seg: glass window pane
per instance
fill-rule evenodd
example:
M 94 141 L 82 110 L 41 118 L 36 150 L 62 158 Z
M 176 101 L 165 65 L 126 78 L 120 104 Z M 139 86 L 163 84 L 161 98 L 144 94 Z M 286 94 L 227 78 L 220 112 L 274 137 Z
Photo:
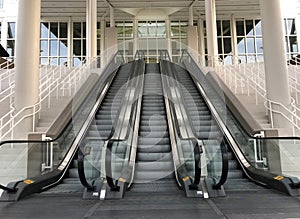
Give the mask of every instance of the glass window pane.
M 41 58 L 40 60 L 40 64 L 43 65 L 48 65 L 49 64 L 48 59 L 49 58 Z
M 261 38 L 256 38 L 256 43 L 257 53 L 263 53 L 263 39 Z
M 256 35 L 261 36 L 262 36 L 262 30 L 261 21 L 257 20 L 255 21 L 256 23 L 255 29 Z
M 231 21 L 227 20 L 222 22 L 223 32 L 223 36 L 231 36 L 231 29 L 230 22 Z
M 223 40 L 224 50 L 224 54 L 228 54 L 232 52 L 232 45 L 231 38 L 224 38 Z
M 255 53 L 255 47 L 254 38 L 247 38 L 247 52 L 250 53 Z
M 295 19 L 287 19 L 286 22 L 287 35 L 295 35 L 296 33 L 295 23 Z
M 147 23 L 145 22 L 139 22 L 138 25 L 138 36 L 142 38 L 146 37 L 148 36 L 147 31 Z
M 55 22 L 51 23 L 50 24 L 50 38 L 58 38 L 58 23 L 53 23 Z
M 66 23 L 60 23 L 60 33 L 59 37 L 62 38 L 67 38 L 68 36 L 68 24 Z
M 15 38 L 16 34 L 15 29 L 16 25 L 15 22 L 9 22 L 8 25 L 8 38 Z
M 82 55 L 85 56 L 86 56 L 86 40 L 83 40 L 82 43 Z
M 49 36 L 49 24 L 47 22 L 43 22 L 42 24 L 41 22 L 41 28 L 40 32 L 41 30 L 40 37 L 43 38 L 48 38 Z
M 14 56 L 15 54 L 15 40 L 7 40 L 7 52 L 9 53 L 10 57 Z
M 68 46 L 68 41 L 66 40 L 61 40 L 60 43 L 60 50 L 59 55 L 62 56 L 68 56 L 68 49 L 67 44 Z
M 245 35 L 244 28 L 244 21 L 236 21 L 237 36 L 244 36 Z
M 51 40 L 50 43 L 50 56 L 57 56 L 58 54 L 58 40 Z
M 73 43 L 73 54 L 80 56 L 81 56 L 81 40 L 74 40 Z
M 68 61 L 67 57 L 62 57 L 64 58 L 59 58 L 59 63 L 58 64 L 62 66 L 67 66 L 68 62 Z
M 48 40 L 41 40 L 40 43 L 40 55 L 43 56 L 48 56 Z
M 246 53 L 245 46 L 245 38 L 238 38 L 238 53 L 241 54 L 245 54 Z
M 223 47 L 222 42 L 222 38 L 218 38 L 218 54 L 223 54 Z
M 81 38 L 82 34 L 81 36 L 81 23 L 79 22 L 74 22 L 73 25 L 73 38 Z
M 217 36 L 222 36 L 222 30 L 221 25 L 221 21 L 217 20 Z
M 148 21 L 148 37 L 156 37 L 156 23 L 154 23 L 150 21 L 149 23 Z
M 157 22 L 157 37 L 166 37 L 166 29 L 165 22 Z
M 290 52 L 298 52 L 297 37 L 295 36 L 289 37 L 290 41 L 289 39 L 290 43 Z
M 246 30 L 247 36 L 253 36 L 254 35 L 254 31 L 253 20 L 246 20 Z
M 82 34 L 83 38 L 86 38 L 86 22 L 83 22 L 82 25 L 83 30 L 82 28 Z
M 240 64 L 241 63 L 246 63 L 246 56 L 238 56 Z

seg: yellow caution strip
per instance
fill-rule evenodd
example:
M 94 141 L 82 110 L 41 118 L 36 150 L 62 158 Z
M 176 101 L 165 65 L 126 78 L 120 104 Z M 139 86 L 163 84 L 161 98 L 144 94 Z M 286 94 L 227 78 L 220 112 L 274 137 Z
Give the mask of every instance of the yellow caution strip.
M 25 180 L 24 179 L 24 183 L 28 185 L 34 183 L 34 181 L 29 179 Z
M 119 178 L 119 180 L 117 181 L 125 183 L 126 181 L 127 180 L 123 178 Z
M 187 176 L 183 178 L 183 181 L 188 181 L 189 179 L 189 177 Z
M 279 175 L 275 177 L 274 178 L 274 179 L 280 181 L 284 179 L 284 177 Z

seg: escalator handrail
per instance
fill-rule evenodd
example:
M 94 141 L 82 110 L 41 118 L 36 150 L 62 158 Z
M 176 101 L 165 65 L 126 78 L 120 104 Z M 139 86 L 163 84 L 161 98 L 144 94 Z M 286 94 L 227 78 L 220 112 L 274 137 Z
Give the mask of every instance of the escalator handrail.
M 83 186 L 90 190 L 94 190 L 94 186 L 92 185 L 87 181 L 85 172 L 84 165 L 85 156 L 84 152 L 80 149 L 79 151 L 78 158 L 78 170 L 79 178 Z M 104 99 L 104 94 L 103 96 L 99 96 L 99 98 L 97 102 L 98 103 L 97 107 L 94 108 L 93 113 L 92 112 L 90 118 L 94 118 L 98 110 L 99 109 L 103 99 Z M 112 138 L 115 132 L 115 128 L 117 124 L 117 120 L 119 119 L 115 119 L 113 126 L 108 138 L 99 138 L 99 140 L 106 141 L 107 141 L 111 138 Z M 125 91 L 128 87 L 128 84 L 133 74 L 132 73 L 131 77 L 128 77 L 127 81 L 127 85 Z M 118 118 L 120 114 L 122 107 L 119 108 L 116 118 Z M 111 81 L 112 82 L 116 76 L 118 71 L 117 71 Z M 89 124 L 89 126 L 92 121 L 91 119 Z M 124 97 L 123 96 L 123 100 L 122 103 L 124 101 Z M 134 63 L 132 68 L 134 68 Z M 105 93 L 108 91 L 108 88 L 107 91 Z
M 33 182 L 32 184 L 27 185 L 27 188 L 28 187 L 32 185 L 36 188 L 32 190 L 35 191 L 40 191 L 39 186 L 34 186 L 37 184 L 41 184 L 42 188 L 40 189 L 44 189 L 52 186 L 59 182 L 62 178 L 66 171 L 66 167 L 69 165 L 71 160 L 74 156 L 75 152 L 78 147 L 79 144 L 78 144 L 80 137 L 79 133 L 74 139 L 67 151 L 64 157 L 56 169 L 55 167 L 54 170 L 50 172 L 43 175 L 42 177 L 40 176 L 33 177 L 31 178 Z M 67 128 L 67 124 L 66 126 L 59 134 L 59 135 L 54 138 L 50 140 L 10 140 L 0 142 L 0 147 L 5 144 L 46 144 L 53 143 L 57 141 L 62 137 L 64 133 Z M 13 187 L 10 187 L 4 186 L 0 184 L 1 188 L 0 189 L 2 189 L 9 192 L 15 192 L 19 189 L 17 187 L 20 183 L 25 182 L 22 180 L 18 180 L 20 181 L 15 182 Z M 105 68 L 102 75 L 106 76 L 111 65 L 109 63 Z M 48 176 L 56 179 L 50 180 L 48 185 L 45 181 L 47 177 Z M 118 51 L 111 59 L 110 63 L 117 57 L 120 52 Z M 101 80 L 101 76 L 100 78 L 97 80 Z M 55 176 L 59 174 L 61 176 Z M 77 113 L 79 109 L 75 112 L 76 113 Z M 82 129 L 84 125 L 80 128 Z M 124 63 L 124 59 L 123 57 L 123 61 Z M 119 67 L 118 65 L 117 68 Z
M 170 100 L 169 95 L 170 97 L 169 91 L 165 91 L 166 94 L 168 98 L 167 99 L 168 102 L 170 107 L 170 112 L 172 119 L 174 125 L 175 125 L 174 129 L 175 127 L 176 132 L 180 139 L 181 140 L 187 140 L 191 141 L 194 147 L 193 153 L 194 153 L 195 176 L 193 182 L 194 185 L 199 185 L 201 177 L 201 155 L 200 155 L 202 150 L 200 150 L 200 146 L 196 138 L 193 137 L 189 138 L 184 138 L 181 133 L 180 130 L 179 124 L 177 119 L 175 107 L 173 102 L 171 101 Z M 162 71 L 167 74 L 170 73 L 167 71 L 165 72 L 163 68 Z
M 118 181 L 117 179 L 115 184 L 113 179 L 112 176 L 112 167 L 111 169 L 112 163 L 112 148 L 114 143 L 117 142 L 124 142 L 128 140 L 131 128 L 133 128 L 132 124 L 135 118 L 136 120 L 137 116 L 133 116 L 137 114 L 137 102 L 136 102 L 130 106 L 130 119 L 128 124 L 126 128 L 126 133 L 125 137 L 121 139 L 117 138 L 112 138 L 108 140 L 106 151 L 105 160 L 105 165 L 106 179 L 108 184 L 112 191 L 119 191 Z M 134 70 L 134 75 L 139 79 L 135 82 L 139 84 L 137 84 L 131 85 L 138 88 L 140 89 L 135 92 L 135 100 L 137 97 L 141 97 L 143 79 L 140 79 L 138 77 L 144 74 L 144 67 L 143 68 L 138 68 Z M 140 61 L 140 63 L 144 65 L 144 61 Z M 138 70 L 143 69 L 142 72 Z

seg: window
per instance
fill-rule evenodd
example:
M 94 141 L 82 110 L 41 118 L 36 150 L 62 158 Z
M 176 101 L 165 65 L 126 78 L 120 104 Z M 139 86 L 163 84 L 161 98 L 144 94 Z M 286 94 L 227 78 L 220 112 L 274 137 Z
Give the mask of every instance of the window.
M 50 65 L 66 65 L 68 60 L 68 38 L 67 34 L 68 30 L 68 24 L 65 22 L 42 22 L 40 26 L 40 62 L 41 64 Z
M 256 19 L 239 19 L 237 20 L 236 21 L 236 26 L 237 42 L 238 56 L 239 60 L 243 63 L 249 63 L 258 61 L 262 61 L 263 57 L 263 49 L 262 30 L 261 21 Z
M 4 1 L 5 0 L 0 0 L 0 9 L 3 9 Z
M 7 38 L 7 52 L 8 52 L 11 59 L 13 59 L 15 55 L 15 45 L 16 29 L 16 23 L 14 22 L 10 22 L 8 23 Z
M 298 50 L 297 35 L 295 21 L 295 19 L 285 18 L 287 19 L 284 19 L 285 32 L 286 46 L 288 59 L 298 54 L 299 48 Z
M 73 25 L 73 64 L 74 66 L 78 66 L 79 64 L 85 60 L 86 56 L 86 23 L 84 22 L 74 22 Z
M 230 20 L 218 20 L 217 23 L 217 30 L 218 36 L 217 34 L 218 40 L 218 48 L 219 58 L 220 58 L 227 64 L 232 64 L 232 46 L 231 27 Z
M 166 31 L 165 22 L 163 21 L 141 21 L 139 22 L 138 23 L 138 34 L 139 38 L 165 38 L 166 36 Z
M 187 48 L 187 34 L 188 22 L 186 21 L 172 21 L 170 25 L 171 26 L 171 30 L 172 48 L 172 57 L 174 62 L 180 61 L 179 60 L 179 59 L 182 53 L 182 49 L 183 50 Z
M 118 49 L 123 52 L 124 56 L 125 57 L 127 61 L 129 61 L 133 60 L 133 55 L 134 57 L 133 50 L 133 22 L 131 21 L 117 21 L 115 24 L 117 32 L 118 44 Z

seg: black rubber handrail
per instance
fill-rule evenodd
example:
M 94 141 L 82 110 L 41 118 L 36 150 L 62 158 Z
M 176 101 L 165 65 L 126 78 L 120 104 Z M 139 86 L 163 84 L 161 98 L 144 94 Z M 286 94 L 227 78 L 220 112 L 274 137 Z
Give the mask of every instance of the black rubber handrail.
M 134 116 L 136 114 L 137 106 L 137 102 L 136 102 L 131 106 L 130 111 L 130 119 L 127 127 L 125 139 L 109 139 L 107 146 L 105 160 L 105 164 L 106 178 L 107 182 L 110 187 L 112 191 L 119 191 L 120 187 L 118 185 L 118 179 L 114 184 L 114 180 L 112 177 L 112 167 L 111 169 L 112 163 L 112 148 L 114 143 L 117 142 L 124 142 L 128 140 L 130 132 L 130 128 L 132 127 Z M 137 77 L 144 73 L 143 71 L 134 70 L 134 75 Z M 139 95 L 139 92 L 135 92 L 135 97 Z M 141 86 L 137 86 L 135 87 L 139 87 Z
M 172 116 L 175 127 L 176 132 L 180 139 L 183 140 L 187 140 L 191 141 L 194 147 L 193 154 L 194 152 L 194 158 L 195 174 L 192 187 L 196 188 L 199 185 L 201 177 L 201 157 L 202 149 L 198 143 L 197 139 L 195 138 L 184 138 L 181 133 L 176 114 L 176 112 L 174 104 L 172 101 L 168 100 L 169 103 Z M 167 70 L 162 72 L 162 73 L 166 75 L 170 74 L 170 72 L 167 68 Z
M 78 168 L 79 178 L 83 186 L 87 188 L 89 190 L 93 190 L 94 188 L 94 186 L 92 185 L 87 181 L 85 172 L 84 165 L 85 153 L 83 152 L 81 148 L 80 147 L 78 154 Z M 116 119 L 115 119 L 110 133 L 108 137 L 106 138 L 99 138 L 99 140 L 103 141 L 107 141 L 112 138 L 115 132 L 115 128 L 117 124 L 117 119 Z M 129 81 L 133 78 L 133 74 L 132 73 L 128 78 L 126 84 L 127 82 L 127 87 L 128 86 Z M 123 107 L 120 107 L 117 113 L 116 118 L 117 118 L 120 116 L 121 108 Z M 112 81 L 113 81 L 117 74 L 118 74 L 119 70 L 114 74 Z M 135 62 L 132 67 L 132 71 L 134 74 L 133 68 L 134 70 Z M 124 97 L 123 95 L 122 102 L 123 104 L 124 98 Z M 99 110 L 101 104 L 101 102 L 98 107 Z M 126 90 L 127 88 L 126 86 Z M 107 91 L 108 93 L 108 90 Z M 124 94 L 125 96 L 125 93 Z
M 298 184 L 300 184 L 299 179 L 292 177 L 284 176 L 280 176 L 281 180 L 275 180 L 279 175 L 253 167 L 251 163 L 247 159 L 240 148 L 239 143 L 235 138 L 234 134 L 227 128 L 227 125 L 221 125 L 226 127 L 220 130 L 227 133 L 225 136 L 228 141 L 230 146 L 237 157 L 238 161 L 247 177 L 251 180 L 259 184 L 265 185 L 286 193 L 293 196 L 295 195 L 299 195 Z M 229 111 L 230 115 L 234 121 L 233 125 L 237 127 L 242 134 L 243 132 L 243 138 L 247 139 L 258 140 L 264 143 L 268 140 L 290 140 L 299 141 L 300 139 L 299 137 L 254 137 L 248 133 L 231 112 Z M 194 80 L 198 80 L 199 85 L 198 89 L 202 89 L 205 95 L 207 96 L 206 89 L 212 89 L 212 92 L 215 93 L 218 98 L 219 96 L 216 92 L 199 67 L 191 57 L 189 57 L 192 63 L 195 67 L 195 70 L 201 72 L 195 76 L 192 76 L 190 71 L 189 73 Z M 207 83 L 208 88 L 202 88 Z M 182 52 L 189 55 L 187 51 Z M 211 102 L 209 99 L 205 101 Z M 223 123 L 222 119 L 220 118 L 221 122 Z M 212 105 L 214 103 L 209 103 Z
M 222 153 L 222 171 L 221 176 L 218 182 L 216 182 L 215 187 L 218 188 L 219 188 L 226 182 L 228 174 L 228 162 L 227 148 L 225 143 L 224 145 L 224 139 L 223 139 L 220 145 L 220 146 Z M 172 78 L 174 78 L 175 81 L 179 81 L 176 74 L 174 73 L 175 71 L 173 67 L 169 61 L 168 63 L 169 71 L 169 74 L 172 73 L 171 75 L 168 75 Z M 198 135 L 193 125 L 190 126 L 195 137 L 202 140 L 206 140 L 210 139 L 211 140 L 215 138 L 203 138 L 202 136 Z M 197 173 L 198 174 L 200 173 L 200 177 L 199 175 L 197 176 L 197 180 L 201 178 L 201 168 L 200 167 L 196 168 L 195 166 L 195 172 L 198 168 L 199 169 Z M 187 117 L 190 124 L 194 124 L 191 121 L 189 113 L 187 113 Z M 187 106 L 184 99 L 183 101 L 182 99 L 182 103 L 185 109 L 187 109 Z M 192 82 L 194 82 L 192 78 L 191 77 Z M 194 154 L 196 154 L 196 153 L 194 150 Z M 195 160 L 195 164 L 196 166 L 196 162 Z M 227 152 L 226 153 L 226 154 L 223 153 Z

